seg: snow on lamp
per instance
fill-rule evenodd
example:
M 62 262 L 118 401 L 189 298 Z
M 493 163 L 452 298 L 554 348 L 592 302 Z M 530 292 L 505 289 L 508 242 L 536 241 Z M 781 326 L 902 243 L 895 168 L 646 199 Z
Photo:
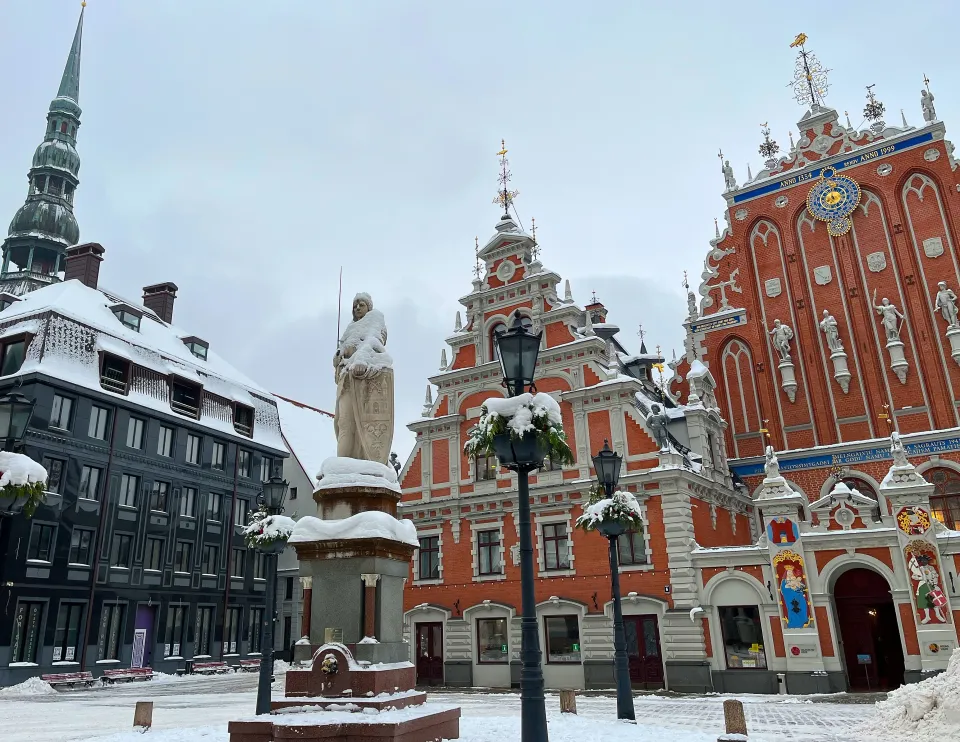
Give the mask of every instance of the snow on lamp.
M 527 391 L 527 387 L 532 385 L 542 337 L 542 333 L 532 334 L 522 324 L 522 316 L 518 310 L 514 316 L 512 325 L 508 331 L 496 334 L 494 341 L 497 345 L 504 381 L 509 397 L 515 397 Z

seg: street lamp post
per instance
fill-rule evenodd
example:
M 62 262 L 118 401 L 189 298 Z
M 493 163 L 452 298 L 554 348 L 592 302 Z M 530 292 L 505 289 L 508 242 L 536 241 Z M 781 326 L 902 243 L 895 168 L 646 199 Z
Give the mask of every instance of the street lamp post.
M 608 543 L 614 610 L 614 653 L 617 695 L 617 719 L 635 720 L 635 716 L 630 679 L 620 593 L 619 574 L 619 562 L 617 544 L 618 537 L 627 530 L 622 523 L 611 521 L 601 521 L 597 526 L 597 530 L 608 539 Z M 611 497 L 616 492 L 623 458 L 611 449 L 605 439 L 603 449 L 592 459 L 599 483 L 606 497 Z
M 513 440 L 507 435 L 495 445 L 500 464 L 518 473 L 520 559 L 522 597 L 521 670 L 521 742 L 547 742 L 548 738 L 539 634 L 537 621 L 528 479 L 529 472 L 541 466 L 546 452 L 532 434 L 521 440 Z M 532 334 L 523 327 L 521 315 L 517 311 L 510 329 L 495 336 L 506 389 L 509 397 L 515 397 L 533 388 L 533 377 L 538 357 L 542 333 Z
M 3 441 L 5 451 L 14 451 L 17 445 L 22 441 L 33 412 L 36 400 L 30 399 L 18 392 L 14 391 L 6 394 L 0 398 L 0 437 Z
M 256 547 L 263 554 L 266 561 L 267 579 L 265 600 L 266 604 L 262 621 L 261 659 L 256 706 L 256 715 L 268 714 L 271 710 L 271 689 L 274 659 L 273 634 L 277 572 L 277 556 L 285 549 L 286 541 L 282 540 Z M 256 499 L 268 515 L 280 515 L 283 511 L 283 504 L 289 485 L 280 475 L 276 464 L 269 480 L 263 483 L 263 489 Z

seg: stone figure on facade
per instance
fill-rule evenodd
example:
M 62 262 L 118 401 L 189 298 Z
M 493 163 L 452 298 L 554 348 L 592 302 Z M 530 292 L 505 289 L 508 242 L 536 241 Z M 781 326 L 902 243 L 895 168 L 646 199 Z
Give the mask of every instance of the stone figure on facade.
M 764 467 L 765 477 L 768 479 L 775 479 L 780 477 L 779 464 L 772 445 L 767 445 L 765 451 L 765 462 Z
M 725 160 L 722 167 L 722 171 L 725 183 L 725 191 L 735 190 L 738 187 L 734 175 L 732 167 L 730 165 L 729 160 Z
M 908 467 L 910 466 L 905 449 L 898 432 L 894 431 L 891 434 L 891 447 L 890 449 L 894 467 Z
M 660 451 L 671 450 L 670 436 L 668 429 L 669 419 L 659 404 L 651 404 L 650 411 L 646 418 L 647 427 L 657 444 Z
M 881 305 L 876 305 L 876 288 L 873 295 L 873 305 L 875 310 L 881 316 L 886 336 L 887 342 L 900 342 L 900 330 L 904 316 L 888 298 L 884 297 L 881 301 Z
M 352 320 L 344 331 L 333 359 L 337 389 L 334 425 L 338 456 L 387 463 L 392 443 L 394 424 L 394 391 L 392 359 L 385 349 L 387 330 L 382 312 L 373 308 L 372 298 L 367 293 L 358 293 L 352 303 Z
M 930 92 L 922 89 L 921 94 L 921 105 L 923 117 L 925 122 L 930 123 L 936 120 L 936 114 L 934 106 L 934 95 Z
M 782 361 L 791 361 L 789 342 L 795 336 L 792 330 L 787 324 L 783 323 L 778 319 L 774 319 L 774 327 L 766 332 L 772 337 L 772 342 L 774 347 L 780 355 Z
M 826 308 L 823 312 L 823 318 L 819 325 L 825 336 L 829 348 L 831 352 L 843 352 L 844 348 L 840 339 L 839 334 L 838 323 Z
M 948 288 L 946 282 L 940 281 L 938 284 L 938 291 L 935 302 L 934 311 L 939 311 L 944 320 L 946 320 L 949 329 L 958 326 L 958 311 L 956 305 L 957 297 L 953 291 Z

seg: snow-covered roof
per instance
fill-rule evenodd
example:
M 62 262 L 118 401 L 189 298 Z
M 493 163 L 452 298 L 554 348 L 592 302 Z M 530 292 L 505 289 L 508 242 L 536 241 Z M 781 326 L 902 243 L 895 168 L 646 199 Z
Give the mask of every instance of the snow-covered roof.
M 300 465 L 309 480 L 315 484 L 317 476 L 325 459 L 336 454 L 336 442 L 333 429 L 333 415 L 317 408 L 279 396 L 275 396 L 280 417 L 281 429 L 285 443 Z

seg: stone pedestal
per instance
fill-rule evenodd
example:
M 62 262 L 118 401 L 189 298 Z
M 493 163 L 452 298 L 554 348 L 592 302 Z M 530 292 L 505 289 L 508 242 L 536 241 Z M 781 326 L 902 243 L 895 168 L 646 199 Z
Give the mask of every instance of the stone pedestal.
M 834 368 L 834 378 L 840 386 L 845 395 L 848 392 L 851 375 L 848 369 L 847 356 L 843 350 L 833 351 L 830 357 Z
M 950 352 L 953 359 L 960 365 L 960 325 L 955 325 L 948 328 L 946 332 L 946 336 L 950 345 Z
M 891 363 L 890 367 L 902 384 L 906 384 L 906 377 L 909 364 L 905 358 L 903 342 L 898 340 L 892 340 L 887 342 L 886 347 L 889 354 Z
M 786 394 L 791 404 L 795 401 L 797 385 L 794 366 L 791 360 L 787 359 L 780 362 L 778 366 L 781 380 L 781 387 Z

